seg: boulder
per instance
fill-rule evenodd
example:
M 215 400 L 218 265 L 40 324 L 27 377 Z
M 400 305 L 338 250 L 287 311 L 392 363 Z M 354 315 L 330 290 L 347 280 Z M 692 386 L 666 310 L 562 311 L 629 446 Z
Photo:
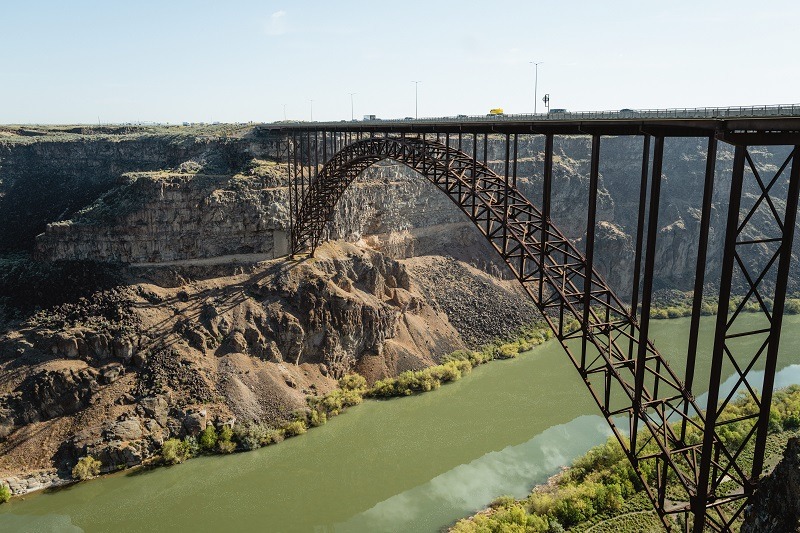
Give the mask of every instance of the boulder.
M 99 369 L 99 381 L 103 384 L 109 385 L 114 382 L 125 373 L 125 368 L 119 363 L 111 363 L 104 366 Z
M 166 426 L 168 419 L 169 406 L 165 398 L 161 395 L 154 396 L 149 396 L 141 399 L 139 404 L 144 414 L 153 419 L 162 427 Z
M 115 422 L 105 431 L 105 436 L 108 440 L 129 441 L 137 440 L 142 438 L 144 433 L 139 418 L 131 418 L 129 419 Z
M 190 436 L 195 436 L 201 432 L 207 426 L 207 414 L 206 410 L 199 410 L 201 411 L 187 413 L 183 421 L 183 428 L 186 434 Z

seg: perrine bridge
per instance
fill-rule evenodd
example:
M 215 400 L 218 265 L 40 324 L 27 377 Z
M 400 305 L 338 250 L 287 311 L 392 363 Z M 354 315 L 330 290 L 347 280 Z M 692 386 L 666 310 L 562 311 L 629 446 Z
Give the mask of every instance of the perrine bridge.
M 276 158 L 288 163 L 290 172 L 291 253 L 312 252 L 322 241 L 338 200 L 360 173 L 378 162 L 389 160 L 408 166 L 441 190 L 472 221 L 533 300 L 571 360 L 621 445 L 667 529 L 728 531 L 741 521 L 744 508 L 763 473 L 780 336 L 790 272 L 800 181 L 800 105 L 767 107 L 476 117 L 319 123 L 284 123 L 261 126 L 261 132 L 276 136 Z M 649 338 L 654 287 L 665 139 L 674 138 L 707 138 L 700 214 L 692 310 L 683 372 L 677 372 Z M 601 139 L 610 136 L 634 136 L 640 139 L 641 172 L 631 177 L 630 187 L 639 190 L 633 262 L 632 287 L 610 287 L 598 270 L 596 259 Z M 588 204 L 574 209 L 586 210 L 586 229 L 580 248 L 552 222 L 554 136 L 587 136 L 591 139 Z M 518 144 L 531 136 L 542 137 L 541 191 L 529 199 L 518 188 Z M 710 295 L 718 302 L 709 374 L 696 375 L 701 306 Z M 727 207 L 721 263 L 713 279 L 707 279 L 707 252 L 715 193 Z M 766 172 L 752 161 L 753 147 L 780 146 L 787 155 L 781 165 Z M 717 150 L 721 142 L 733 146 L 732 172 L 717 176 Z M 730 413 L 737 393 L 750 397 L 756 409 L 736 417 Z M 502 146 L 501 165 L 487 163 L 488 146 Z M 734 369 L 736 384 L 729 393 L 722 385 L 724 369 Z M 741 317 L 747 305 L 760 315 L 755 328 Z M 736 439 L 726 438 L 726 426 L 734 423 L 747 429 Z M 756 246 L 760 264 L 743 259 Z M 707 401 L 699 403 L 695 390 L 708 390 Z M 758 218 L 758 232 L 749 231 Z M 717 292 L 703 296 L 711 285 Z

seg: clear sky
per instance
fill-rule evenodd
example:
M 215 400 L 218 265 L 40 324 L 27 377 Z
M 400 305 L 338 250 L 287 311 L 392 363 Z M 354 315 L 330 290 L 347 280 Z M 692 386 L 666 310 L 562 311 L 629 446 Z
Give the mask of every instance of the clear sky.
M 419 117 L 486 113 L 493 107 L 503 107 L 508 114 L 534 111 L 534 61 L 539 61 L 538 98 L 549 92 L 552 107 L 591 110 L 800 103 L 800 2 L 796 0 L 591 1 L 415 0 L 391 1 L 229 0 L 225 1 L 147 0 L 0 0 L 0 123 L 83 123 L 145 121 L 174 122 L 191 121 L 271 121 L 286 118 L 309 120 L 312 106 L 314 120 L 350 119 L 352 96 L 356 118 L 368 113 L 387 118 L 415 116 L 414 80 L 419 80 Z

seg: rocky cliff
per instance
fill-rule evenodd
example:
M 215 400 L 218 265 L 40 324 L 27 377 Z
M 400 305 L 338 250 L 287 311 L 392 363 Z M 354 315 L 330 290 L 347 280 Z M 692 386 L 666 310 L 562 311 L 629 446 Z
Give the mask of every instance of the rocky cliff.
M 286 166 L 274 160 L 274 141 L 261 139 L 261 145 L 248 137 L 226 141 L 227 157 L 212 157 L 218 147 L 207 144 L 202 155 L 190 155 L 191 149 L 159 160 L 168 171 L 119 174 L 113 187 L 104 182 L 108 192 L 48 224 L 36 243 L 40 254 L 47 259 L 95 259 L 128 262 L 153 262 L 249 253 L 275 254 L 274 243 L 284 242 L 287 224 Z M 407 257 L 445 250 L 455 257 L 504 273 L 482 239 L 460 212 L 440 191 L 403 166 L 389 162 L 370 168 L 342 197 L 327 237 L 355 242 L 362 239 L 393 257 Z M 655 267 L 656 288 L 692 289 L 705 164 L 705 139 L 670 139 L 666 142 Z M 631 283 L 641 167 L 641 138 L 603 138 L 597 214 L 596 264 L 614 288 L 627 295 Z M 583 137 L 559 137 L 555 145 L 552 219 L 581 248 L 585 239 L 590 139 Z M 719 151 L 707 265 L 709 283 L 717 279 L 721 259 L 732 153 L 724 144 Z M 519 143 L 518 184 L 534 204 L 540 200 L 542 184 L 542 138 L 523 135 Z M 755 149 L 752 154 L 758 169 L 768 175 L 775 172 L 785 153 Z M 764 202 L 755 215 L 749 237 L 771 233 L 770 215 Z M 503 173 L 501 138 L 489 139 L 489 166 Z M 743 258 L 749 264 L 764 264 L 771 251 L 755 246 Z M 754 204 L 758 187 L 751 175 L 748 180 L 742 210 Z M 798 276 L 792 276 L 792 290 L 796 289 Z M 786 187 L 780 179 L 774 190 Z M 149 158 L 141 168 L 152 164 Z
M 252 137 L 251 128 L 232 131 L 188 132 L 178 129 L 118 128 L 113 127 L 96 129 L 79 128 L 0 128 L 0 214 L 0 252 L 33 248 L 35 236 L 43 232 L 48 223 L 72 218 L 74 214 L 92 204 L 99 196 L 119 186 L 123 175 L 128 172 L 155 171 L 179 167 L 183 163 L 203 169 L 208 173 L 233 173 L 256 154 L 275 151 L 268 139 Z

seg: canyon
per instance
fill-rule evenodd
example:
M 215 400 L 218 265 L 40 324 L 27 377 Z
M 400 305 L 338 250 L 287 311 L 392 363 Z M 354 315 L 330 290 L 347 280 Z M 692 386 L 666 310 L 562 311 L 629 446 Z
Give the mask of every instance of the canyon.
M 390 161 L 373 166 L 347 190 L 327 231 L 327 243 L 312 256 L 286 260 L 288 225 L 286 164 L 278 155 L 282 140 L 250 126 L 197 132 L 152 128 L 3 129 L 0 143 L 0 253 L 7 268 L 0 296 L 0 474 L 17 494 L 66 480 L 79 456 L 98 456 L 104 472 L 138 464 L 153 456 L 166 438 L 196 435 L 208 424 L 280 423 L 307 407 L 306 397 L 322 395 L 336 387 L 337 378 L 354 371 L 371 381 L 436 364 L 448 353 L 512 336 L 515 330 L 538 319 L 538 312 L 479 234 L 444 194 L 407 169 Z M 691 291 L 702 185 L 705 138 L 667 141 L 656 262 L 656 286 L 665 291 Z M 630 292 L 641 148 L 639 139 L 605 138 L 599 190 L 597 264 L 602 274 L 623 294 Z M 558 137 L 555 145 L 553 220 L 581 248 L 585 232 L 588 185 L 589 138 Z M 707 269 L 711 280 L 719 266 L 731 152 L 721 149 Z M 519 186 L 535 204 L 541 190 L 542 138 L 529 135 L 520 142 Z M 761 168 L 774 169 L 781 155 L 765 151 L 755 154 Z M 489 146 L 489 164 L 498 172 L 499 144 Z

